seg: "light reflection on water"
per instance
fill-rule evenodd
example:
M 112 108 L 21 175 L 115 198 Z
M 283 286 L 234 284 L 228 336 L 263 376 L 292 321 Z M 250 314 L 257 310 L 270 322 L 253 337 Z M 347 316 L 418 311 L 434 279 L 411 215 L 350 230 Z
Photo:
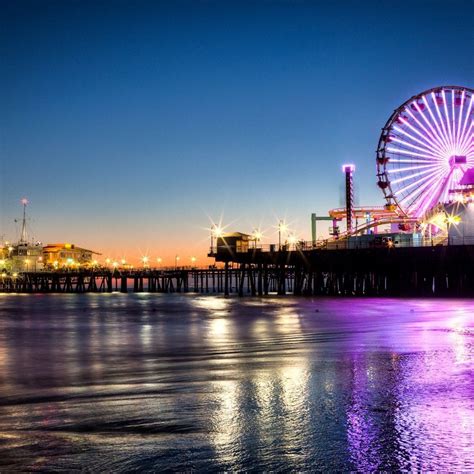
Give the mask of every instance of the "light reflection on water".
M 213 296 L 141 295 L 0 295 L 0 469 L 183 470 L 289 470 L 437 470 L 474 471 L 474 363 L 474 302 L 459 300 L 319 299 L 270 298 L 227 299 Z

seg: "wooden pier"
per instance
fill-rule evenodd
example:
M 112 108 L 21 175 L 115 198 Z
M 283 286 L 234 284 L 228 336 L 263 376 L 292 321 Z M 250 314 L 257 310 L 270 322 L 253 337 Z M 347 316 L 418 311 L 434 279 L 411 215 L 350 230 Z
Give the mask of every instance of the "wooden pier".
M 98 270 L 94 271 L 64 271 L 24 273 L 16 277 L 6 276 L 0 278 L 0 293 L 61 293 L 114 292 L 187 293 L 261 296 L 271 294 L 283 294 L 326 296 L 447 296 L 474 297 L 474 245 L 459 246 L 442 246 L 411 248 L 384 248 L 340 250 L 280 251 L 266 252 L 251 250 L 244 253 L 224 252 L 213 255 L 222 268 L 162 270 L 152 269 L 125 271 Z

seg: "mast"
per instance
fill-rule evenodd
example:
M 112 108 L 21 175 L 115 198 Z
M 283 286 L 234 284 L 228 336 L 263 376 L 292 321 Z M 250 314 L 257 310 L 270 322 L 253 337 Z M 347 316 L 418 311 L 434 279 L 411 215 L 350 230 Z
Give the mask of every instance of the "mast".
M 20 201 L 23 205 L 23 216 L 21 233 L 20 238 L 20 243 L 27 243 L 27 239 L 26 218 L 26 209 L 28 202 L 29 201 L 25 198 L 24 198 Z

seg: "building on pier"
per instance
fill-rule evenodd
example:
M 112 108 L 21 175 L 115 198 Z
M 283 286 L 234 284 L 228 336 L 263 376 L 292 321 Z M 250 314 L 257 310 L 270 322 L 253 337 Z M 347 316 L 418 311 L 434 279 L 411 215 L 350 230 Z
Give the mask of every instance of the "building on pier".
M 235 232 L 231 233 L 226 233 L 218 236 L 217 240 L 216 247 L 217 252 L 244 253 L 246 253 L 251 247 L 251 243 L 254 240 L 252 236 L 248 234 L 239 232 Z
M 90 266 L 94 264 L 94 255 L 100 255 L 98 252 L 80 247 L 70 243 L 55 243 L 46 245 L 42 248 L 45 267 L 50 268 L 76 267 L 79 266 Z

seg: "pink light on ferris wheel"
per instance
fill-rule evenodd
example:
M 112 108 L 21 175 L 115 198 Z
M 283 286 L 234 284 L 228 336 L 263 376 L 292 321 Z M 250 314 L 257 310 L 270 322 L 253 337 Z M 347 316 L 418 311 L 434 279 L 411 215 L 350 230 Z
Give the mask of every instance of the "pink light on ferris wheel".
M 474 168 L 473 120 L 473 110 L 474 90 L 462 87 L 449 86 L 434 88 L 411 98 L 399 107 L 386 123 L 381 135 L 377 152 L 377 173 L 381 187 L 389 203 L 395 202 L 403 214 L 412 217 L 421 217 L 436 205 L 451 199 L 450 190 L 459 188 L 461 179 L 468 168 Z

